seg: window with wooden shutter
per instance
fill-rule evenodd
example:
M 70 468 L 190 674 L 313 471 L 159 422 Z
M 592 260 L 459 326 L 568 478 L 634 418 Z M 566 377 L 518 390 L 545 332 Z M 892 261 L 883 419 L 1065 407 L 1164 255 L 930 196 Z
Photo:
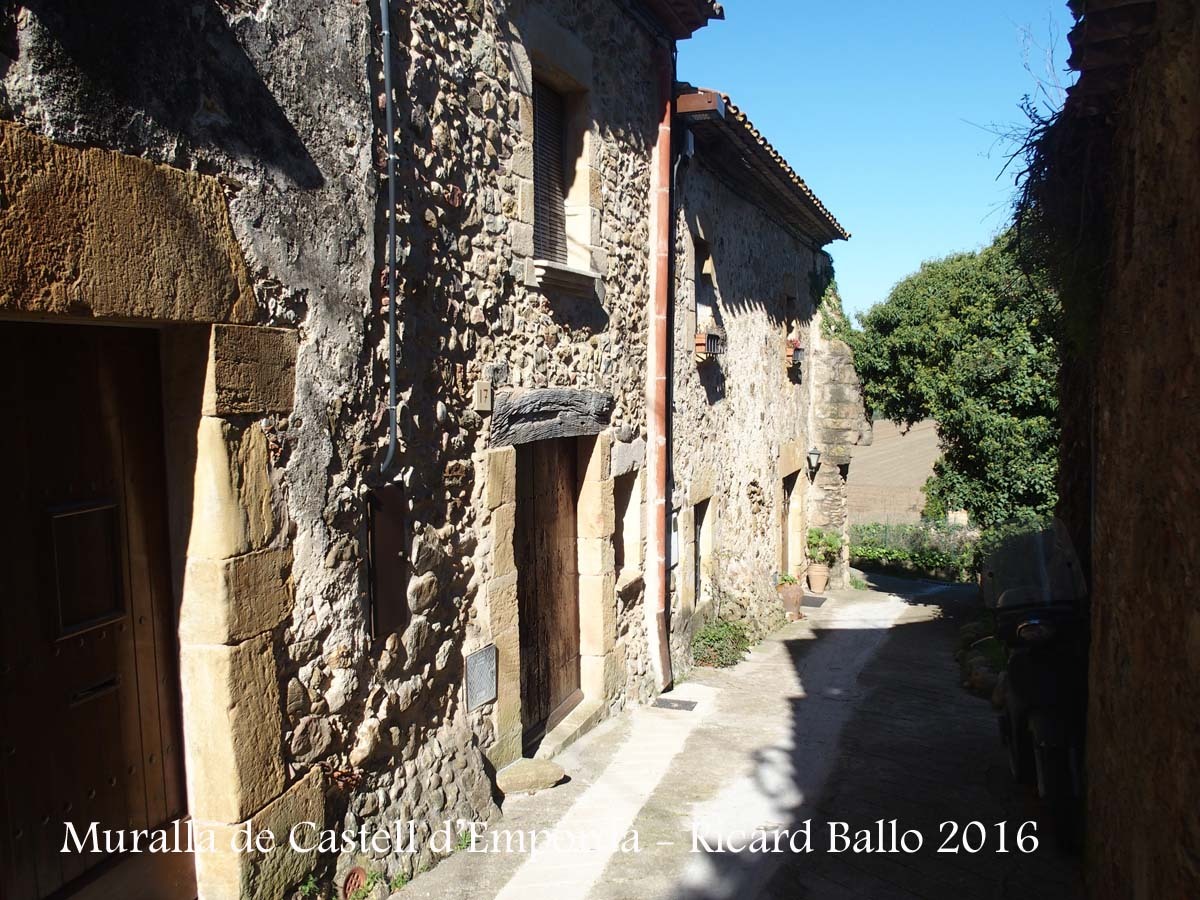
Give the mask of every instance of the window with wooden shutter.
M 390 484 L 373 490 L 368 497 L 368 556 L 370 580 L 370 623 L 372 637 L 379 639 L 393 633 L 402 633 L 409 622 L 407 594 L 408 566 L 405 496 L 403 486 L 396 484 Z
M 539 81 L 535 81 L 533 100 L 534 125 L 534 244 L 536 257 L 558 263 L 567 264 L 567 253 L 565 209 L 566 191 L 564 182 L 565 100 L 561 94 Z

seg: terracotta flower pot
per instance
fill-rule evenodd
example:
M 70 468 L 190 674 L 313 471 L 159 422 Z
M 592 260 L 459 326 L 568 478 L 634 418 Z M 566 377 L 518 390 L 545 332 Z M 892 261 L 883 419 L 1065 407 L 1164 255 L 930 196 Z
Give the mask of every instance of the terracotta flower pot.
M 801 610 L 804 594 L 802 584 L 796 583 L 794 584 L 779 584 L 777 588 L 785 613 L 790 621 L 802 617 Z
M 829 581 L 830 569 L 829 565 L 813 563 L 809 565 L 807 572 L 807 577 L 810 590 L 817 594 L 824 593 Z

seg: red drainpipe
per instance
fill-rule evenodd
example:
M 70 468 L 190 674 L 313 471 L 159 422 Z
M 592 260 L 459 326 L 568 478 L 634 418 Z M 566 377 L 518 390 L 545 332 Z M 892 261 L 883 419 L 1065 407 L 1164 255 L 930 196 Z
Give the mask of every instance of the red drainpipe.
M 653 160 L 651 196 L 651 237 L 650 308 L 647 359 L 647 419 L 650 519 L 648 556 L 650 564 L 646 589 L 646 603 L 654 611 L 658 658 L 657 672 L 659 690 L 666 690 L 673 682 L 668 625 L 668 559 L 669 547 L 667 490 L 668 486 L 668 320 L 671 275 L 670 271 L 672 220 L 670 200 L 674 63 L 670 49 L 659 46 L 654 50 L 660 118 Z

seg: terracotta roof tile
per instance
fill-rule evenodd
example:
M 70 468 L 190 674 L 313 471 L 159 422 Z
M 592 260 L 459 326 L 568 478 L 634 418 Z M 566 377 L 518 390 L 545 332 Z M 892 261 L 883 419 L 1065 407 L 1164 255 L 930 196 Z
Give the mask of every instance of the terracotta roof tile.
M 850 235 L 786 160 L 751 121 L 744 111 L 735 104 L 726 93 L 679 84 L 680 111 L 684 112 L 699 105 L 705 106 L 704 112 L 710 112 L 709 118 L 720 118 L 728 128 L 738 133 L 742 142 L 774 171 L 775 176 L 787 186 L 803 206 L 807 206 L 826 227 L 828 239 L 849 239 Z M 689 96 L 694 97 L 699 102 L 686 103 L 683 98 Z M 713 102 L 712 97 L 720 97 L 723 109 Z

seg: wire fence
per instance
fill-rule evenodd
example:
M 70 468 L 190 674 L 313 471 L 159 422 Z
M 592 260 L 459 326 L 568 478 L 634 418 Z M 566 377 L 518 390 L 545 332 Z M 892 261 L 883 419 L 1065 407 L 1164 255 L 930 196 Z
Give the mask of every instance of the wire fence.
M 863 568 L 919 575 L 954 581 L 969 581 L 974 577 L 979 537 L 978 529 L 942 521 L 921 520 L 915 523 L 873 522 L 852 524 L 850 528 L 850 548 L 851 564 Z

